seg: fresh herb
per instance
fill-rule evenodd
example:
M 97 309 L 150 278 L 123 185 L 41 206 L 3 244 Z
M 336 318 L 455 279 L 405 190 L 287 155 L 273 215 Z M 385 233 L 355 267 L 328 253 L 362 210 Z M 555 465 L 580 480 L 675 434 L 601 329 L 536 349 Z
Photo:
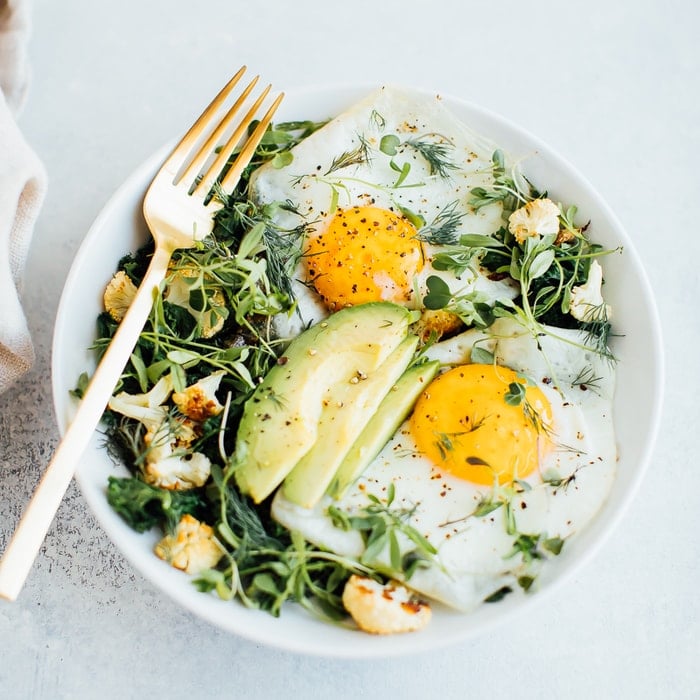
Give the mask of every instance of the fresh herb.
M 454 433 L 443 433 L 437 433 L 437 439 L 435 443 L 443 461 L 447 459 L 448 454 L 454 450 L 454 445 L 453 441 L 455 438 L 465 434 L 464 432 Z
M 513 589 L 509 586 L 503 586 L 497 590 L 493 593 L 484 599 L 484 603 L 495 603 L 499 602 L 505 598 L 509 594 L 513 592 Z
M 298 121 L 279 122 L 271 125 L 265 133 L 261 142 L 256 149 L 250 163 L 242 173 L 241 182 L 237 190 L 240 194 L 245 191 L 251 173 L 261 165 L 271 160 L 276 167 L 283 167 L 283 163 L 290 164 L 290 151 L 299 143 L 327 123 L 326 121 L 315 122 L 308 120 L 300 120 Z M 256 128 L 258 121 L 254 120 L 249 127 L 249 134 Z M 239 151 L 234 151 L 228 163 L 231 164 L 235 159 Z
M 392 508 L 395 496 L 393 483 L 389 489 L 384 503 L 373 494 L 368 494 L 369 504 L 361 510 L 350 514 L 343 511 L 334 506 L 329 507 L 328 512 L 336 527 L 346 530 L 357 530 L 361 535 L 366 546 L 360 560 L 362 564 L 376 568 L 394 577 L 410 578 L 417 568 L 425 568 L 435 564 L 436 548 L 408 522 L 416 508 Z M 385 563 L 382 556 L 387 550 L 389 554 L 389 566 Z
M 490 365 L 495 363 L 495 357 L 493 353 L 478 345 L 474 344 L 471 350 L 470 357 L 470 362 L 477 364 L 485 364 Z
M 411 169 L 411 164 L 407 161 L 401 165 L 397 164 L 393 159 L 390 162 L 390 167 L 398 174 L 396 179 L 392 186 L 392 188 L 396 189 L 402 186 L 409 174 Z
M 473 325 L 479 328 L 486 328 L 492 324 L 494 319 L 493 309 L 487 302 L 488 296 L 484 293 L 474 290 L 468 292 L 453 294 L 448 285 L 442 278 L 432 274 L 426 279 L 427 293 L 423 299 L 424 306 L 430 310 L 437 310 L 441 309 L 456 314 L 466 325 Z
M 387 155 L 393 156 L 397 154 L 400 143 L 401 143 L 399 137 L 393 134 L 387 134 L 389 135 L 384 135 L 380 141 L 380 145 L 379 147 L 381 152 Z
M 577 387 L 584 391 L 591 390 L 598 392 L 600 387 L 601 377 L 597 376 L 595 370 L 590 366 L 584 366 L 571 382 L 571 387 Z
M 470 515 L 470 517 L 478 517 L 476 518 L 484 517 L 498 509 L 504 505 L 504 502 L 500 500 L 494 500 L 490 497 L 483 497 L 480 501 L 474 511 Z
M 504 258 L 508 256 L 505 250 L 499 250 L 505 248 L 504 244 L 497 237 L 501 231 L 494 236 L 479 234 L 467 234 L 460 237 L 458 243 L 449 246 L 437 253 L 433 261 L 433 268 L 439 271 L 453 271 L 459 278 L 466 270 L 471 269 L 475 274 L 478 270 L 481 257 L 491 251 L 495 251 Z
M 546 538 L 541 534 L 529 534 L 519 533 L 515 539 L 511 550 L 505 557 L 510 558 L 520 554 L 524 563 L 528 564 L 533 562 L 533 560 L 546 558 L 548 552 L 554 555 L 559 555 L 563 547 L 564 540 L 558 537 L 550 538 Z
M 70 391 L 70 395 L 78 399 L 82 399 L 89 383 L 90 378 L 88 372 L 82 372 L 79 376 L 76 385 L 74 389 Z
M 508 389 L 504 396 L 505 404 L 512 406 L 520 406 L 526 398 L 526 389 L 525 385 L 519 382 L 511 382 L 508 387 Z
M 346 617 L 341 598 L 345 582 L 352 573 L 371 574 L 370 570 L 358 562 L 312 547 L 297 532 L 290 532 L 271 522 L 265 522 L 260 512 L 229 483 L 234 470 L 231 466 L 225 474 L 216 466 L 212 472 L 213 481 L 207 490 L 209 500 L 218 510 L 217 535 L 228 551 L 218 569 L 203 571 L 193 583 L 202 591 L 214 591 L 224 599 L 238 598 L 247 607 L 263 609 L 278 617 L 285 602 L 296 602 L 316 614 L 336 620 Z
M 581 467 L 578 467 L 569 475 L 562 477 L 554 470 L 550 470 L 543 475 L 543 483 L 548 485 L 553 488 L 561 488 L 565 490 L 573 483 L 574 483 L 577 477 L 577 473 Z
M 426 139 L 431 135 L 427 135 L 418 139 L 408 139 L 405 143 L 419 153 L 425 159 L 428 164 L 430 174 L 445 178 L 449 177 L 450 173 L 459 167 L 449 160 L 449 155 L 453 148 L 452 144 L 443 140 L 437 143 Z
M 373 109 L 370 114 L 370 122 L 375 126 L 380 129 L 384 128 L 386 124 L 386 119 L 375 109 Z
M 504 400 L 507 405 L 512 406 L 521 406 L 525 419 L 535 428 L 536 432 L 550 436 L 553 434 L 549 425 L 543 421 L 539 413 L 527 399 L 526 392 L 526 385 L 533 385 L 533 382 L 525 377 L 526 383 L 518 382 L 513 382 L 509 383 L 508 388 L 504 395 Z
M 522 205 L 545 194 L 537 191 L 527 179 L 523 177 L 517 169 L 507 170 L 504 153 L 499 149 L 492 154 L 492 162 L 491 171 L 493 178 L 493 184 L 491 188 L 478 187 L 471 190 L 469 204 L 477 211 L 483 207 L 499 202 L 503 206 L 504 218 Z
M 456 200 L 446 205 L 431 222 L 418 230 L 418 237 L 423 241 L 433 245 L 454 245 L 457 241 L 457 231 L 465 213 L 458 210 L 459 202 Z
M 131 527 L 138 532 L 144 532 L 156 526 L 161 526 L 166 532 L 171 532 L 184 514 L 191 514 L 195 517 L 201 517 L 206 508 L 206 502 L 201 489 L 196 489 L 180 491 L 163 489 L 148 484 L 135 477 L 119 478 L 110 476 L 108 480 L 107 495 L 108 503 L 126 522 Z
M 543 195 L 514 169 L 507 171 L 503 152 L 495 151 L 492 158 L 493 184 L 491 188 L 480 187 L 472 190 L 469 204 L 476 210 L 493 203 L 501 204 L 503 225 L 491 235 L 477 234 L 464 235 L 436 255 L 433 263 L 434 269 L 450 271 L 459 276 L 469 270 L 473 273 L 484 272 L 495 279 L 509 279 L 517 285 L 519 294 L 514 300 L 503 299 L 494 307 L 494 316 L 513 318 L 534 337 L 547 334 L 568 343 L 576 343 L 568 338 L 557 334 L 549 327 L 580 328 L 586 335 L 579 347 L 593 351 L 610 360 L 614 359 L 608 347 L 611 329 L 605 306 L 593 310 L 584 323 L 569 315 L 571 289 L 587 281 L 591 260 L 617 251 L 605 250 L 589 241 L 585 234 L 587 226 L 577 227 L 574 221 L 576 207 L 561 208 L 560 227 L 567 235 L 553 234 L 530 237 L 519 243 L 507 228 L 508 217 L 516 208 Z M 439 307 L 436 295 L 428 295 L 433 308 L 448 308 L 456 303 L 454 297 L 443 294 L 440 299 L 445 306 Z M 463 320 L 469 324 L 468 312 Z M 474 301 L 467 296 L 466 302 Z
M 364 164 L 369 162 L 369 145 L 366 140 L 362 135 L 358 135 L 359 143 L 357 147 L 351 150 L 344 152 L 332 160 L 331 164 L 324 174 L 326 176 L 337 171 L 351 166 Z

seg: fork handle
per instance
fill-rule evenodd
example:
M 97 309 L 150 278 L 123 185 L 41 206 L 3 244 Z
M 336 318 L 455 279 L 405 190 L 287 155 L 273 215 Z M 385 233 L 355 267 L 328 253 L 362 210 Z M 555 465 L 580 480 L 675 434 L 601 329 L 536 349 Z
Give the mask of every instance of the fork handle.
M 145 276 L 128 310 L 97 368 L 73 418 L 44 473 L 0 561 L 0 597 L 14 602 L 19 594 L 71 480 L 77 463 L 85 450 L 130 356 L 151 310 L 155 291 L 165 276 L 173 250 L 166 246 L 157 246 Z

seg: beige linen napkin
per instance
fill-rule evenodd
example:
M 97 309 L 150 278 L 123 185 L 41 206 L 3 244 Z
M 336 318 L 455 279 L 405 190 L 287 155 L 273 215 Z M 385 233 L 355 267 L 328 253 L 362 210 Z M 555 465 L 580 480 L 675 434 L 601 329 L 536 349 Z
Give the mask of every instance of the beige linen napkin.
M 46 175 L 43 166 L 23 137 L 14 119 L 14 115 L 22 107 L 27 89 L 26 41 L 29 29 L 29 8 L 27 0 L 0 0 L 0 393 L 7 389 L 31 367 L 34 359 L 33 347 L 20 299 L 22 277 L 35 221 L 41 207 L 46 188 Z

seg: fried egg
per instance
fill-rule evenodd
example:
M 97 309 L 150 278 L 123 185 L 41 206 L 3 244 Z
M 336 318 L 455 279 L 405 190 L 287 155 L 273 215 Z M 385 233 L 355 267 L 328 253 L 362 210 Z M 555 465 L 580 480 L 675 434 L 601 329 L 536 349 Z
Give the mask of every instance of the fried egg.
M 417 592 L 461 611 L 469 611 L 503 588 L 519 591 L 523 581 L 535 578 L 539 569 L 553 553 L 541 548 L 544 541 L 563 546 L 595 516 L 609 493 L 615 473 L 616 449 L 611 413 L 615 373 L 609 362 L 585 347 L 583 334 L 577 330 L 551 329 L 555 335 L 534 336 L 511 319 L 500 319 L 486 332 L 470 330 L 432 346 L 426 353 L 443 364 L 442 373 L 422 392 L 413 412 L 359 479 L 337 500 L 326 495 L 314 509 L 299 508 L 277 493 L 272 506 L 272 516 L 289 529 L 300 531 L 310 542 L 344 556 L 361 559 L 365 548 L 360 532 L 337 527 L 328 511 L 330 505 L 352 516 L 367 507 L 370 494 L 386 504 L 390 492 L 396 495 L 389 507 L 396 512 L 404 510 L 406 519 L 438 552 L 433 564 L 416 570 L 406 583 Z M 492 354 L 493 361 L 485 365 L 471 362 L 475 346 Z M 373 563 L 380 570 L 392 561 L 388 544 Z M 533 560 L 518 544 L 538 542 L 538 554 Z M 408 537 L 398 536 L 402 554 L 415 547 Z
M 375 301 L 389 301 L 423 311 L 425 331 L 455 331 L 461 323 L 453 314 L 427 312 L 422 305 L 428 276 L 441 276 L 453 293 L 479 292 L 486 304 L 505 297 L 512 298 L 518 293 L 510 281 L 490 279 L 484 270 L 469 270 L 459 276 L 433 267 L 433 257 L 449 242 L 456 242 L 462 233 L 490 233 L 502 226 L 500 206 L 485 206 L 475 212 L 468 202 L 473 188 L 490 184 L 494 144 L 472 132 L 443 105 L 440 98 L 384 86 L 293 147 L 291 163 L 280 168 L 271 162 L 256 170 L 249 189 L 258 205 L 285 202 L 272 216 L 282 231 L 305 227 L 292 287 L 297 304 L 295 313 L 275 319 L 280 336 L 293 337 L 306 326 L 345 306 Z

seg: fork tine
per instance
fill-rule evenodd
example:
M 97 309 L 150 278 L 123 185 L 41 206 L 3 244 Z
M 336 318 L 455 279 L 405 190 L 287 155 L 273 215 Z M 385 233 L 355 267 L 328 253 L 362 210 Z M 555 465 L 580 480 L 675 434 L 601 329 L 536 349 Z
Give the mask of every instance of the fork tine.
M 247 69 L 247 66 L 243 65 L 238 71 L 220 91 L 186 133 L 163 164 L 163 168 L 167 168 L 171 170 L 180 168 L 191 151 L 192 147 L 214 115 L 239 81 Z
M 258 110 L 270 91 L 272 85 L 268 85 L 261 94 L 246 114 L 226 143 L 221 149 L 214 161 L 203 175 L 195 187 L 192 191 L 192 195 L 197 195 L 204 198 L 209 192 L 216 181 L 229 158 L 245 132 L 254 119 Z
M 256 76 L 243 91 L 236 101 L 209 136 L 200 148 L 198 152 L 182 174 L 177 177 L 176 184 L 182 181 L 189 183 L 193 181 L 211 154 L 221 138 L 222 135 L 232 122 L 235 116 L 258 81 L 260 76 Z
M 258 124 L 222 180 L 221 186 L 224 191 L 229 192 L 235 187 L 243 171 L 248 164 L 253 154 L 264 134 L 273 117 L 276 110 L 284 97 L 284 93 L 280 93 Z

